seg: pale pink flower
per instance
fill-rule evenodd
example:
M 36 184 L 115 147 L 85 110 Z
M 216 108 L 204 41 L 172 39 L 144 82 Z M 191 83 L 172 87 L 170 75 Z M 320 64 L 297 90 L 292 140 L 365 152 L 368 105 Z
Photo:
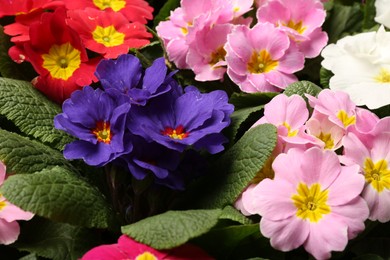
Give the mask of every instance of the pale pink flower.
M 370 146 L 364 143 L 353 133 L 349 133 L 343 140 L 344 154 L 341 158 L 342 162 L 347 165 L 356 164 L 360 165 L 360 172 L 364 175 L 366 183 L 363 191 L 362 196 L 366 201 L 370 210 L 369 219 L 374 221 L 387 222 L 390 220 L 390 133 L 386 132 L 372 137 L 373 139 Z
M 285 151 L 293 146 L 310 144 L 314 145 L 318 142 L 314 137 L 305 133 L 305 124 L 309 116 L 309 113 L 304 99 L 298 95 L 293 95 L 289 97 L 284 94 L 279 94 L 264 106 L 264 116 L 257 121 L 252 127 L 256 126 L 260 124 L 269 123 L 277 127 L 278 135 L 278 142 L 277 146 L 280 152 Z
M 15 242 L 18 238 L 20 231 L 20 227 L 17 220 L 29 220 L 35 215 L 31 213 L 24 211 L 16 206 L 12 204 L 8 201 L 0 193 L 0 244 L 4 244 L 7 245 Z M 6 177 L 6 166 L 0 161 L 0 186 L 2 185 Z
M 368 216 L 368 207 L 364 200 L 359 196 L 364 186 L 364 177 L 358 173 L 359 167 L 355 165 L 349 166 L 341 166 L 337 156 L 333 151 L 313 147 L 305 151 L 298 149 L 291 149 L 285 154 L 281 154 L 274 160 L 273 167 L 275 174 L 275 179 L 265 179 L 254 188 L 243 193 L 242 198 L 245 210 L 253 214 L 258 214 L 262 216 L 260 223 L 260 231 L 266 237 L 270 238 L 271 245 L 275 248 L 282 251 L 289 251 L 303 245 L 305 249 L 317 259 L 326 259 L 331 257 L 331 251 L 343 251 L 347 244 L 348 240 L 353 238 L 365 228 L 364 222 Z
M 228 35 L 234 25 L 228 24 L 217 24 L 212 27 L 207 26 L 195 33 L 195 39 L 189 46 L 186 62 L 196 75 L 195 79 L 199 81 L 206 81 L 222 79 L 226 71 L 226 63 L 225 58 L 226 52 L 224 48 Z
M 270 22 L 284 31 L 296 42 L 299 49 L 306 57 L 311 58 L 318 56 L 327 43 L 328 37 L 326 33 L 322 31 L 321 27 L 324 21 L 325 21 L 326 13 L 321 2 L 314 0 L 273 0 L 262 6 L 258 9 L 256 15 L 259 22 Z
M 321 145 L 320 146 L 324 149 L 336 150 L 341 147 L 341 143 L 342 139 L 345 135 L 346 132 L 344 128 L 342 128 L 328 119 L 328 117 L 319 113 L 317 113 L 309 119 L 306 123 L 306 129 L 307 133 L 315 137 L 321 141 Z
M 347 93 L 340 91 L 334 91 L 327 89 L 323 89 L 319 94 L 317 98 L 307 94 L 306 95 L 309 101 L 310 106 L 314 108 L 313 114 L 320 113 L 328 117 L 330 121 L 345 129 L 356 123 L 356 106 Z
M 283 32 L 269 23 L 258 23 L 251 29 L 243 25 L 236 26 L 228 36 L 228 40 L 225 48 L 227 53 L 226 58 L 228 66 L 227 72 L 232 81 L 238 85 L 243 92 L 279 92 L 293 82 L 298 81 L 293 73 L 302 69 L 304 65 L 304 58 L 303 53 L 299 52 L 295 44 L 290 42 L 289 37 Z

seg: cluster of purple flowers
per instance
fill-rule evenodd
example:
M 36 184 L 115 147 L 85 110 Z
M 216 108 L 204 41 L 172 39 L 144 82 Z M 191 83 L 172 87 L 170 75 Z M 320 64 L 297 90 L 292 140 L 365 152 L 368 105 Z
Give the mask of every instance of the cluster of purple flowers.
M 64 155 L 66 159 L 82 159 L 89 165 L 101 167 L 111 162 L 126 165 L 133 176 L 138 179 L 144 179 L 148 173 L 153 173 L 157 183 L 165 185 L 175 189 L 182 189 L 184 176 L 180 176 L 177 172 L 182 159 L 189 150 L 204 151 L 214 154 L 223 151 L 227 138 L 220 132 L 230 124 L 230 116 L 234 109 L 233 105 L 228 103 L 228 96 L 224 91 L 216 90 L 209 93 L 202 93 L 195 87 L 189 86 L 184 89 L 173 78 L 174 72 L 169 73 L 163 58 L 156 59 L 150 67 L 144 70 L 138 58 L 129 54 L 120 55 L 117 60 L 103 60 L 98 65 L 95 74 L 101 83 L 103 89 L 94 89 L 89 85 L 75 92 L 63 104 L 63 112 L 55 117 L 54 122 L 56 128 L 65 131 L 79 139 L 65 146 Z

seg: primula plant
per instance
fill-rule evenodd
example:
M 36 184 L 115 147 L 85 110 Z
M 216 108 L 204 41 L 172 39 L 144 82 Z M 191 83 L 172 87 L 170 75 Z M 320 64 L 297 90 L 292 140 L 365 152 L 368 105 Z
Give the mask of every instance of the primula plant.
M 0 4 L 0 259 L 63 260 L 134 259 L 387 259 L 390 229 L 390 56 L 390 2 L 386 0 L 170 0 L 166 1 L 148 0 L 3 0 Z

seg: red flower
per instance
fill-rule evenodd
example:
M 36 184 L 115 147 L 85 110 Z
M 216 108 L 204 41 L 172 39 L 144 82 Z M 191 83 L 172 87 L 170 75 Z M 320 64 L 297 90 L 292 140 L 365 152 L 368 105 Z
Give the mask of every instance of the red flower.
M 134 23 L 129 23 L 127 19 L 120 13 L 109 11 L 102 11 L 90 8 L 86 8 L 85 10 L 77 10 L 69 11 L 68 14 L 69 19 L 67 21 L 68 25 L 76 31 L 78 32 L 86 48 L 98 53 L 104 54 L 104 58 L 117 58 L 120 54 L 124 54 L 128 52 L 129 48 L 139 48 L 149 43 L 148 37 L 149 39 L 153 36 L 146 31 L 146 27 L 138 22 Z
M 184 245 L 170 250 L 162 251 L 158 251 L 146 245 L 140 243 L 125 235 L 122 235 L 118 240 L 118 244 L 102 245 L 94 248 L 87 252 L 80 260 L 116 260 L 129 259 L 146 260 L 153 259 L 158 260 L 163 259 L 176 260 L 195 259 L 208 260 L 212 260 L 213 258 L 209 256 L 201 249 L 195 246 L 189 245 Z
M 66 6 L 69 10 L 82 9 L 89 7 L 96 9 L 103 10 L 111 10 L 115 12 L 119 12 L 123 14 L 130 22 L 139 22 L 146 25 L 148 19 L 149 20 L 153 19 L 153 14 L 152 16 L 153 8 L 144 0 L 66 0 Z
M 42 14 L 40 22 L 35 23 L 30 26 L 30 41 L 24 44 L 24 50 L 35 70 L 40 76 L 34 81 L 35 87 L 56 102 L 61 103 L 70 96 L 73 91 L 91 83 L 94 78 L 93 72 L 99 59 L 92 60 L 88 60 L 86 51 L 77 32 L 73 31 L 65 22 L 66 12 L 64 8 L 57 8 L 54 13 L 46 13 Z

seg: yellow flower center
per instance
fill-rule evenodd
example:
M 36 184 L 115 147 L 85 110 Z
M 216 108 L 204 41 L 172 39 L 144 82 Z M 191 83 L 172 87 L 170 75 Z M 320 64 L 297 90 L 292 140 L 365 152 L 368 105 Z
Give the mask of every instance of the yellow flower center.
M 217 50 L 212 53 L 211 54 L 211 59 L 209 63 L 211 65 L 213 65 L 221 61 L 225 60 L 226 52 L 222 45 L 220 47 L 216 49 Z
M 337 117 L 343 124 L 346 128 L 348 126 L 356 123 L 356 117 L 354 115 L 350 116 L 348 115 L 346 111 L 342 110 L 340 110 L 337 115 Z
M 96 137 L 98 141 L 99 142 L 103 142 L 107 144 L 108 144 L 111 142 L 112 134 L 110 128 L 110 123 L 105 121 L 99 121 L 96 123 L 96 127 L 92 130 L 92 132 Z
M 307 219 L 311 222 L 317 222 L 325 215 L 331 213 L 331 207 L 327 204 L 328 196 L 328 190 L 321 190 L 321 186 L 318 182 L 314 184 L 309 187 L 303 183 L 299 183 L 297 190 L 297 194 L 294 194 L 291 198 L 294 204 L 297 209 L 296 216 L 304 220 L 308 220 Z
M 375 77 L 375 80 L 380 83 L 390 83 L 390 71 L 384 68 L 381 68 L 381 70 L 379 74 Z
M 288 131 L 288 137 L 293 137 L 297 135 L 298 131 L 298 130 L 291 131 L 291 126 L 286 122 L 285 121 L 282 125 L 286 127 Z
M 135 260 L 157 260 L 158 258 L 154 255 L 148 252 L 146 252 L 142 253 L 143 254 L 137 256 Z
M 93 2 L 97 8 L 98 7 L 101 10 L 106 10 L 104 9 L 110 8 L 114 11 L 116 12 L 124 8 L 126 4 L 126 1 L 124 0 L 93 0 Z
M 125 35 L 126 34 L 117 31 L 113 25 L 106 27 L 97 26 L 93 32 L 92 31 L 93 38 L 96 42 L 100 43 L 107 47 L 111 47 L 120 45 L 124 43 Z
M 269 52 L 265 50 L 261 50 L 260 52 L 254 51 L 247 65 L 247 67 L 248 71 L 255 74 L 266 73 L 275 69 L 278 65 L 278 61 L 272 60 L 272 58 Z
M 295 21 L 291 20 L 287 23 L 282 23 L 282 25 L 290 28 L 296 31 L 300 34 L 303 34 L 304 32 L 307 28 L 304 26 L 303 25 L 302 21 L 300 21 L 296 23 Z
M 69 42 L 61 45 L 54 45 L 50 48 L 49 53 L 42 55 L 43 61 L 43 67 L 48 70 L 50 74 L 53 78 L 58 79 L 66 80 L 72 76 L 75 70 L 79 69 L 81 62 L 81 52 L 74 48 Z
M 367 158 L 364 163 L 364 167 L 365 179 L 367 183 L 371 184 L 374 189 L 379 193 L 383 191 L 385 189 L 390 189 L 390 170 L 388 169 L 388 165 L 386 160 L 379 160 L 379 161 L 375 163 L 369 158 Z
M 321 140 L 325 143 L 325 145 L 324 149 L 332 149 L 334 146 L 334 141 L 331 135 L 332 134 L 326 134 L 322 132 L 321 132 L 319 136 L 316 137 Z
M 2 201 L 0 201 L 0 212 L 6 205 L 6 201 L 4 200 Z M 4 198 L 0 192 L 0 199 L 4 199 Z
M 190 133 L 185 131 L 183 126 L 181 125 L 180 125 L 174 129 L 170 127 L 164 127 L 166 128 L 162 131 L 161 132 L 163 135 L 168 136 L 173 139 L 180 140 L 184 139 L 184 138 L 188 137 L 189 134 Z

